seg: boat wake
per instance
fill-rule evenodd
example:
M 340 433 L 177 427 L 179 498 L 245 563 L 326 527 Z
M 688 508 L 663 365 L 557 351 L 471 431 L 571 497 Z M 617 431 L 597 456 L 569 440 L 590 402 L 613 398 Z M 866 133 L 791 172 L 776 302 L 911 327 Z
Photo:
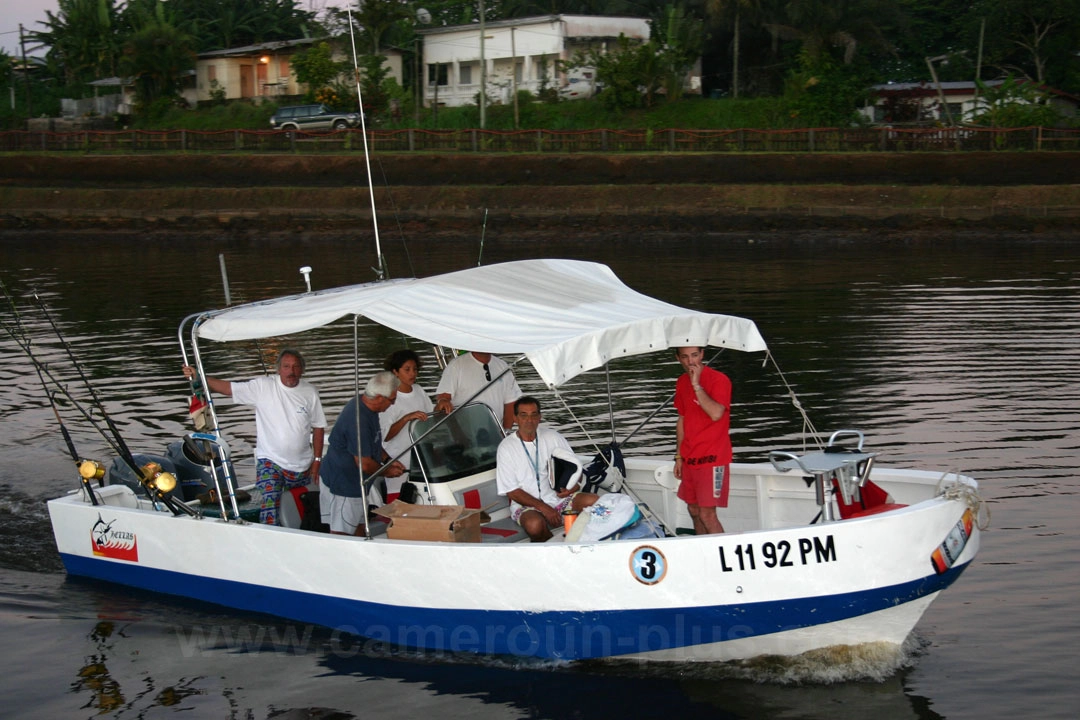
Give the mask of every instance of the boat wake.
M 722 663 L 647 663 L 636 661 L 607 660 L 587 663 L 598 672 L 654 677 L 677 677 L 688 680 L 742 680 L 774 685 L 828 685 L 857 681 L 884 682 L 902 670 L 913 666 L 929 645 L 929 641 L 912 632 L 901 646 L 883 642 L 873 642 L 854 645 L 841 645 L 818 649 L 794 656 L 764 655 L 749 659 Z

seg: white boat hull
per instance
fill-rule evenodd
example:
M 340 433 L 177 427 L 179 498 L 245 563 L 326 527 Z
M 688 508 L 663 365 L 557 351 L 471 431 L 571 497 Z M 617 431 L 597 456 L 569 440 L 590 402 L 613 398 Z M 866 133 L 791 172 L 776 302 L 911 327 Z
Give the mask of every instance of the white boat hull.
M 753 523 L 758 529 L 713 536 L 690 536 L 577 544 L 465 544 L 353 538 L 157 512 L 122 485 L 101 490 L 105 504 L 92 507 L 81 492 L 48 503 L 58 549 L 69 573 L 319 625 L 383 642 L 441 652 L 524 656 L 565 660 L 618 657 L 665 661 L 724 661 L 768 654 L 795 655 L 818 648 L 876 642 L 901 644 L 938 592 L 952 584 L 978 552 L 980 532 L 975 527 L 952 567 L 938 574 L 930 558 L 969 509 L 965 501 L 938 496 L 929 473 L 881 471 L 894 496 L 910 495 L 909 506 L 859 519 L 810 525 L 812 499 L 800 478 L 782 475 L 767 465 L 746 465 L 733 472 L 730 530 Z M 631 485 L 651 473 L 662 484 L 663 464 L 646 461 L 630 467 Z M 798 526 L 783 521 L 788 512 L 803 518 Z

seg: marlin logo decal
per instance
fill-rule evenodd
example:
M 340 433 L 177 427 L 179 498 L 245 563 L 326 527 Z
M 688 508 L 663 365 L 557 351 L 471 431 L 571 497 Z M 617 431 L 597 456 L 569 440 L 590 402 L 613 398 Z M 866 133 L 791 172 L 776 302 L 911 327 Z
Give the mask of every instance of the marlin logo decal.
M 97 521 L 91 528 L 90 536 L 93 554 L 99 557 L 103 557 L 134 562 L 138 562 L 137 536 L 131 532 L 113 528 L 118 519 L 106 522 L 99 513 Z

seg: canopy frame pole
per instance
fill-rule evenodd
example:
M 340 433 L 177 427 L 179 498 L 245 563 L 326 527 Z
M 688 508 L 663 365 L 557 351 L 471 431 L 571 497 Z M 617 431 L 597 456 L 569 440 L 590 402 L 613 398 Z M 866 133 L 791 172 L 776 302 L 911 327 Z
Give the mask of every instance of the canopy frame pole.
M 220 424 L 216 411 L 216 404 L 207 382 L 198 342 L 198 328 L 207 317 L 207 313 L 198 313 L 189 316 L 182 321 L 178 332 L 183 365 L 189 365 L 183 339 L 183 326 L 194 317 L 191 329 L 191 343 L 195 366 L 199 381 L 203 387 L 213 426 L 206 432 L 220 440 L 221 436 Z M 230 499 L 233 521 L 241 521 L 241 515 L 235 492 L 239 484 L 230 469 L 231 457 L 227 458 L 220 443 L 215 442 L 226 493 Z M 222 519 L 226 521 L 230 520 L 225 504 L 225 500 L 220 487 L 217 473 L 211 459 L 210 466 L 211 475 L 217 490 Z
M 371 539 L 370 519 L 368 511 L 368 497 L 369 487 L 367 480 L 373 480 L 381 472 L 382 468 L 366 478 L 364 473 L 363 462 L 364 457 L 362 444 L 360 404 L 362 400 L 360 389 L 359 347 L 359 327 L 360 315 L 354 313 L 353 318 L 354 354 L 354 395 L 355 403 L 354 407 L 358 458 L 358 471 L 360 484 L 364 526 L 365 530 L 364 536 L 367 541 Z M 389 466 L 389 461 L 383 468 Z
M 611 381 L 610 368 L 610 363 L 605 361 L 604 367 L 607 390 L 607 394 L 609 415 L 609 421 L 611 433 L 611 442 L 617 445 L 615 418 L 614 413 Z

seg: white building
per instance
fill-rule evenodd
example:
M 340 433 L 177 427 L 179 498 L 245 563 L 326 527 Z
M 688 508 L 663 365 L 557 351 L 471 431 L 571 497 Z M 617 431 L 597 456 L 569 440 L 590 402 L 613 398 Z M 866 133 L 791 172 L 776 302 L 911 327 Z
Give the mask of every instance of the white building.
M 955 123 L 968 122 L 979 112 L 985 110 L 985 101 L 979 97 L 978 89 L 973 81 L 955 81 L 936 84 L 928 82 L 916 83 L 890 83 L 871 86 L 871 99 L 858 111 L 874 124 L 915 124 L 931 122 L 944 123 L 951 121 Z M 1046 94 L 1049 103 L 1055 107 L 1066 117 L 1076 117 L 1078 101 L 1076 97 L 1049 87 L 1044 87 L 1040 90 Z M 985 83 L 986 88 L 996 88 L 1005 81 L 992 80 Z
M 622 35 L 646 43 L 650 34 L 649 22 L 642 18 L 563 15 L 550 15 L 497 21 L 485 24 L 483 56 L 487 67 L 486 80 L 488 101 L 496 103 L 511 103 L 513 85 L 536 94 L 545 87 L 557 89 L 563 97 L 589 97 L 595 90 L 593 73 L 586 68 L 567 74 L 559 71 L 555 61 L 569 61 L 578 51 L 587 52 L 593 48 L 605 49 Z M 480 90 L 481 68 L 480 26 L 476 24 L 422 29 L 424 66 L 426 70 L 425 105 L 430 106 L 437 99 L 438 105 L 457 106 L 475 103 Z

